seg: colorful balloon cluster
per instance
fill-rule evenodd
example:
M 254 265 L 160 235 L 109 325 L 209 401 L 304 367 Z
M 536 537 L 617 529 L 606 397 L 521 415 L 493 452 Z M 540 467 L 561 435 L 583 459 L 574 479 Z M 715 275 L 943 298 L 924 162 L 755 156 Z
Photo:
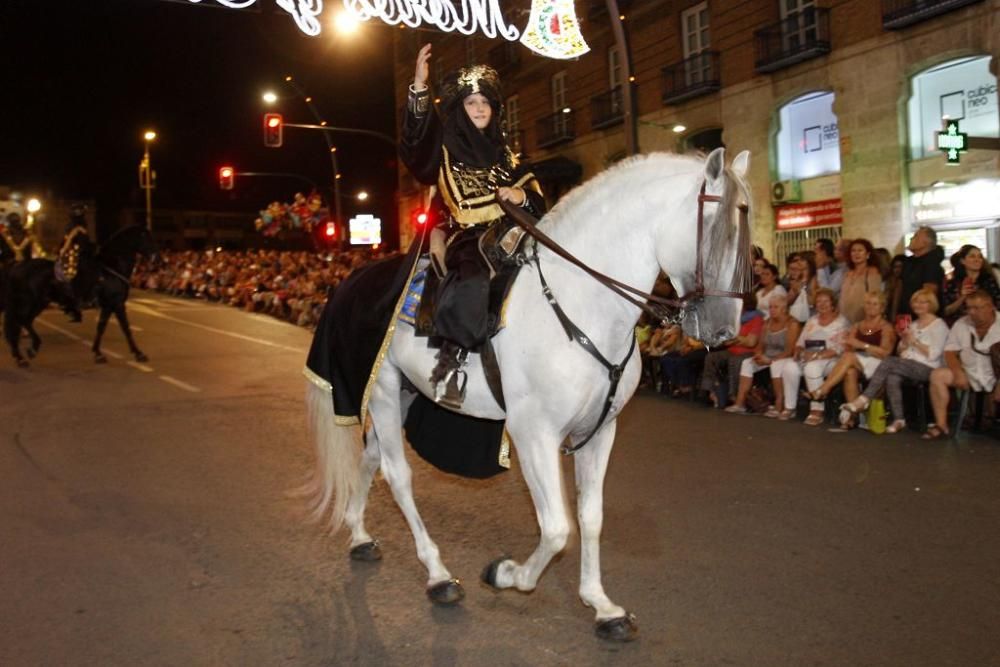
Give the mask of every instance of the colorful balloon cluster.
M 304 229 L 310 232 L 330 220 L 329 210 L 325 205 L 320 195 L 314 192 L 307 197 L 301 193 L 296 193 L 292 203 L 273 202 L 265 209 L 259 212 L 260 216 L 255 220 L 255 229 L 263 235 L 272 237 L 287 229 Z

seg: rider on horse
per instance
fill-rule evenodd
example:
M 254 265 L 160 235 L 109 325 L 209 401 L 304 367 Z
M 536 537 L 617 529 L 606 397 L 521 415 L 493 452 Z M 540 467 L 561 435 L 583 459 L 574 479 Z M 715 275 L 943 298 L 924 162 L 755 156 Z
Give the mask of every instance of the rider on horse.
M 63 308 L 72 321 L 78 322 L 82 319 L 81 312 L 81 305 L 85 296 L 83 287 L 77 278 L 82 262 L 86 262 L 94 256 L 94 245 L 88 235 L 86 215 L 86 208 L 81 205 L 75 205 L 71 208 L 70 216 L 59 252 L 55 268 L 56 279 L 60 283 L 67 298 L 67 305 Z
M 6 221 L 0 221 L 0 259 L 0 263 L 4 264 L 18 262 L 35 257 L 42 257 L 44 253 L 32 233 L 24 228 L 20 213 L 12 212 L 7 215 Z
M 437 401 L 454 408 L 462 404 L 465 385 L 457 381 L 469 352 L 487 341 L 487 306 L 490 275 L 479 248 L 479 239 L 490 227 L 505 217 L 496 198 L 524 207 L 537 217 L 544 212 L 545 202 L 534 175 L 522 167 L 506 142 L 503 102 L 498 74 L 483 64 L 459 69 L 444 78 L 438 110 L 432 109 L 428 79 L 431 47 L 428 43 L 418 53 L 413 83 L 410 87 L 402 130 L 401 159 L 413 175 L 422 183 L 438 186 L 438 207 L 447 213 L 431 233 L 431 252 L 445 247 L 443 262 L 446 274 L 440 285 L 434 319 L 436 334 L 443 340 L 430 379 Z

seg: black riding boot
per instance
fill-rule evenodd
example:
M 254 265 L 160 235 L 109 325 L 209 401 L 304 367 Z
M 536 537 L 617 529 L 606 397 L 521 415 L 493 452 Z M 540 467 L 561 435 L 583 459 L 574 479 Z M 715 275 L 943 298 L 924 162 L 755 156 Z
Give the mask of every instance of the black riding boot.
M 66 282 L 62 284 L 62 310 L 68 317 L 71 322 L 78 323 L 82 321 L 82 308 L 71 283 Z
M 467 381 L 467 375 L 463 369 L 468 355 L 467 350 L 452 342 L 444 340 L 437 355 L 438 363 L 433 370 L 429 379 L 434 391 L 434 401 L 442 405 L 455 410 L 460 409 L 464 400 Z

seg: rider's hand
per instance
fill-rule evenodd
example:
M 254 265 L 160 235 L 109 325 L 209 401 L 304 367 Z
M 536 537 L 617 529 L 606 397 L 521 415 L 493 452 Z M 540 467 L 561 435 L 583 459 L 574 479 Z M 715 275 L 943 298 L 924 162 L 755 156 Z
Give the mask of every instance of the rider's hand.
M 429 60 L 431 56 L 431 44 L 429 43 L 423 46 L 418 53 L 416 61 L 415 72 L 413 82 L 413 87 L 415 91 L 420 91 L 427 88 L 427 82 L 429 75 Z
M 519 206 L 524 204 L 526 197 L 524 190 L 520 188 L 500 187 L 498 190 L 498 196 L 501 200 L 508 201 Z

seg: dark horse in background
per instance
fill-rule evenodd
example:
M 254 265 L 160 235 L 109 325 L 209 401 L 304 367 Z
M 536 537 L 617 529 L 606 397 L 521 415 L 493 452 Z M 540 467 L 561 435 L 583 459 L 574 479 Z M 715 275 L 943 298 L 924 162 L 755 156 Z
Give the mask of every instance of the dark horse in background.
M 77 273 L 73 280 L 78 293 L 84 295 L 84 301 L 95 300 L 100 311 L 92 349 L 96 363 L 104 363 L 108 361 L 99 348 L 110 316 L 114 314 L 137 361 L 143 362 L 149 360 L 135 343 L 128 321 L 125 306 L 130 289 L 129 280 L 135 265 L 137 255 L 153 258 L 157 256 L 157 249 L 148 230 L 139 224 L 121 229 L 111 236 L 91 258 L 81 258 Z M 56 280 L 53 261 L 44 259 L 30 259 L 13 266 L 6 277 L 5 294 L 4 336 L 18 365 L 25 368 L 28 363 L 19 350 L 19 340 L 22 328 L 27 331 L 32 342 L 26 353 L 32 358 L 37 355 L 42 341 L 33 326 L 34 319 L 53 301 L 68 307 L 68 289 Z

